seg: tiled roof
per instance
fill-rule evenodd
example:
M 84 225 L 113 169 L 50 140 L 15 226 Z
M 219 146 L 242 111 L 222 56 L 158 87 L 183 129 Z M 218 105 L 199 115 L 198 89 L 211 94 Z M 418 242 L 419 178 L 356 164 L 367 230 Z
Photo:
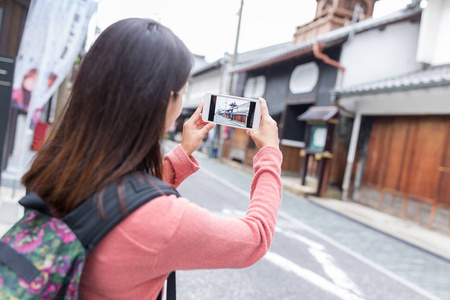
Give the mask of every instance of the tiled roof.
M 211 63 L 207 63 L 202 65 L 198 67 L 193 69 L 191 75 L 194 76 L 199 75 L 207 71 L 214 69 L 219 68 L 222 66 L 224 59 L 222 58 L 220 59 L 215 61 Z
M 270 53 L 281 51 L 289 47 L 293 44 L 292 41 L 282 43 L 273 45 L 262 48 L 257 49 L 241 53 L 238 53 L 237 60 L 237 65 L 247 63 L 256 59 L 259 59 L 266 56 L 272 54 Z
M 320 42 L 325 43 L 325 47 L 329 47 L 344 41 L 352 34 L 361 32 L 380 27 L 414 17 L 420 15 L 421 11 L 420 7 L 412 6 L 395 12 L 391 14 L 378 18 L 372 18 L 334 30 L 318 36 L 314 39 L 298 44 L 291 43 L 284 48 L 272 52 L 265 56 L 261 56 L 252 60 L 247 63 L 239 64 L 230 71 L 237 73 L 256 68 L 287 59 L 298 56 L 304 53 L 310 53 L 314 44 Z
M 266 56 L 273 52 L 276 52 L 286 48 L 292 45 L 292 41 L 273 45 L 262 48 L 249 51 L 241 53 L 238 53 L 237 58 L 237 65 L 242 64 L 246 64 L 252 61 L 254 61 Z M 192 73 L 193 76 L 198 75 L 206 71 L 217 68 L 221 67 L 225 62 L 225 57 L 228 56 L 231 62 L 232 56 L 233 55 L 227 54 L 223 57 L 213 62 L 204 64 L 193 70 Z
M 432 67 L 395 77 L 375 81 L 350 87 L 339 88 L 332 91 L 333 95 L 338 97 L 366 94 L 382 93 L 407 90 L 450 85 L 450 65 L 442 65 L 440 66 Z

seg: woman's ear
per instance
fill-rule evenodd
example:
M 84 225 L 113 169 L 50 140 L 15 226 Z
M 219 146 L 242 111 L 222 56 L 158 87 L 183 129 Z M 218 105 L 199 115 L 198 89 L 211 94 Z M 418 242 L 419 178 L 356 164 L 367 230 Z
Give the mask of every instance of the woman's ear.
M 173 91 L 170 92 L 170 96 L 169 100 L 172 101 L 176 101 L 178 97 L 178 94 Z

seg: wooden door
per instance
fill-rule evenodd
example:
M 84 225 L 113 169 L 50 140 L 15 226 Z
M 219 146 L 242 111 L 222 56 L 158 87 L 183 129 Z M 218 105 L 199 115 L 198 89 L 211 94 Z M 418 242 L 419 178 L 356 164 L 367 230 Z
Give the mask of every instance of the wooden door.
M 372 188 L 393 190 L 405 194 L 431 199 L 435 199 L 441 202 L 450 203 L 450 175 L 449 171 L 450 165 L 450 119 L 446 116 L 412 116 L 410 117 L 380 117 L 373 120 L 372 128 L 364 170 L 362 186 L 368 186 Z
M 447 120 L 447 131 L 446 144 L 445 148 L 447 150 L 443 152 L 442 163 L 439 169 L 440 174 L 441 172 L 441 180 L 439 188 L 439 202 L 450 205 L 450 120 Z
M 245 130 L 239 129 L 233 129 L 233 133 L 232 144 L 230 152 L 230 159 L 238 161 L 242 163 L 244 163 L 246 156 L 247 147 L 249 139 L 249 136 L 247 135 Z

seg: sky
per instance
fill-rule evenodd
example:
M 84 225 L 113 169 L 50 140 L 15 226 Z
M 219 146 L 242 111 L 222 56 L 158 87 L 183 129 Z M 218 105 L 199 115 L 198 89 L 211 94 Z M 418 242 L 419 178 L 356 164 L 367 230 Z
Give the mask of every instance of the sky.
M 91 21 L 93 27 L 97 26 L 103 30 L 113 23 L 121 19 L 132 17 L 150 18 L 160 22 L 171 29 L 187 46 L 194 54 L 203 55 L 209 63 L 222 57 L 225 52 L 234 53 L 238 20 L 238 16 L 241 0 L 98 0 L 98 11 Z M 317 0 L 244 0 L 240 34 L 238 52 L 244 52 L 280 43 L 292 41 L 297 26 L 307 23 L 314 18 Z M 381 0 L 376 2 L 374 12 L 374 17 L 379 17 L 403 8 L 412 0 Z

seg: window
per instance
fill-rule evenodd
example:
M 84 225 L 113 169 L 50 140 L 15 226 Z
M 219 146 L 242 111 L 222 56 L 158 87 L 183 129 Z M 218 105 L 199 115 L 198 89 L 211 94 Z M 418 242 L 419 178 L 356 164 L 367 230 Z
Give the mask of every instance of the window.
M 252 77 L 248 79 L 245 85 L 244 91 L 244 95 L 242 96 L 249 98 L 257 98 L 262 97 L 265 91 L 266 80 L 265 76 L 261 75 L 256 77 Z
M 312 125 L 311 128 L 311 136 L 309 148 L 319 151 L 323 151 L 324 147 L 326 143 L 327 133 L 327 129 L 325 125 Z
M 319 75 L 319 68 L 315 62 L 310 62 L 297 66 L 292 72 L 289 84 L 289 88 L 292 94 L 297 94 L 306 93 L 312 91 L 316 85 L 318 81 Z

